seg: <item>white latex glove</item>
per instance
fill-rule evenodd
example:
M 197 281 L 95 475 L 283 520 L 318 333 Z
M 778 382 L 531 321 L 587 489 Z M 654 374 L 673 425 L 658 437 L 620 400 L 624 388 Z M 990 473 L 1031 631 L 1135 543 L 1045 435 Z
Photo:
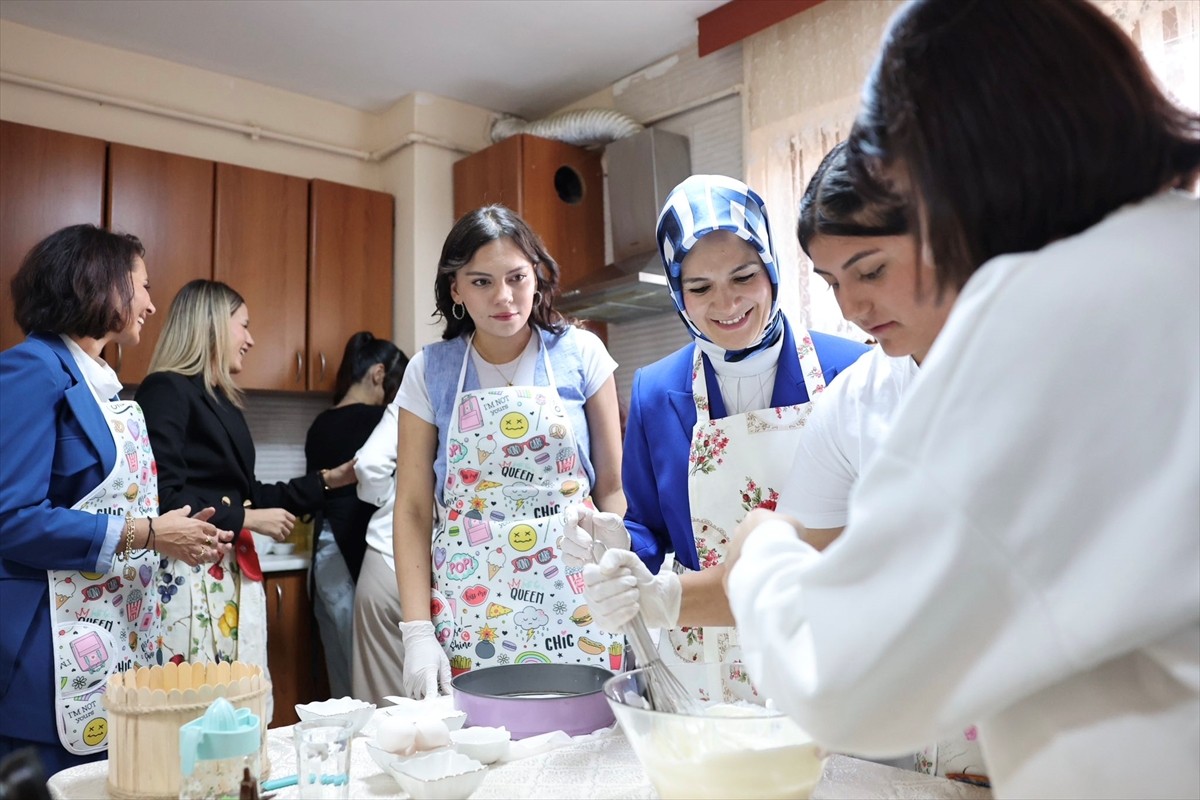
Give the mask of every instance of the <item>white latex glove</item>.
M 399 622 L 399 628 L 404 648 L 403 675 L 402 680 L 404 695 L 417 700 L 437 696 L 439 692 L 448 694 L 450 690 L 451 675 L 448 657 L 437 639 L 432 621 L 418 620 L 410 622 Z
M 619 632 L 640 610 L 647 627 L 671 628 L 676 626 L 679 615 L 682 589 L 679 577 L 671 571 L 653 576 L 637 555 L 628 550 L 613 549 L 606 552 L 597 564 L 588 564 L 583 567 L 583 575 L 586 585 L 584 593 L 594 622 L 608 632 Z
M 565 564 L 571 567 L 578 567 L 594 562 L 596 558 L 593 554 L 594 541 L 599 541 L 605 549 L 630 550 L 631 538 L 621 516 L 613 513 L 596 511 L 582 504 L 577 504 L 567 508 L 564 514 L 564 530 L 562 552 Z

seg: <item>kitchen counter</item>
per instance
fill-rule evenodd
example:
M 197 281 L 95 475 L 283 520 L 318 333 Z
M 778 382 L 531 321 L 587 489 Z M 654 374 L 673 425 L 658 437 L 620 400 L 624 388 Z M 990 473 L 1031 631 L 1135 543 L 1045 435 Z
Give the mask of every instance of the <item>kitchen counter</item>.
M 658 797 L 626 737 L 618 727 L 574 739 L 570 744 L 517 760 L 499 763 L 490 767 L 482 786 L 470 796 L 479 800 L 494 798 L 578 798 L 582 800 L 606 800 L 620 798 L 651 800 Z M 992 795 L 986 789 L 834 754 L 825 761 L 823 776 L 813 791 L 812 798 L 959 798 L 963 800 L 985 800 Z M 407 798 L 392 777 L 377 767 L 363 743 L 373 735 L 375 720 L 370 721 L 352 745 L 350 798 Z M 55 774 L 48 783 L 51 796 L 57 800 L 106 798 L 107 761 L 80 766 Z M 267 749 L 273 779 L 295 774 L 296 766 L 291 727 L 268 730 Z M 298 788 L 294 786 L 277 791 L 276 800 L 287 800 L 298 797 Z
M 261 568 L 264 573 L 271 573 L 295 570 L 307 570 L 310 563 L 310 557 L 306 554 L 277 555 L 269 554 L 260 556 L 259 560 Z

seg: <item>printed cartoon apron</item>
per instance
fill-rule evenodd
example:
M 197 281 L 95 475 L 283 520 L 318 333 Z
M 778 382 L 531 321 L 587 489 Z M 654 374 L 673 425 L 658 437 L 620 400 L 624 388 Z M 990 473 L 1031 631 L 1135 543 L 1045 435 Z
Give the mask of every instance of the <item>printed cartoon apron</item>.
M 802 431 L 814 400 L 825 388 L 823 373 L 808 331 L 796 330 L 797 354 L 810 402 L 787 406 L 763 409 L 712 420 L 701 351 L 695 347 L 692 380 L 697 417 L 690 444 L 688 491 L 694 538 L 701 570 L 721 563 L 726 556 L 729 538 L 745 515 L 759 506 L 774 510 L 778 497 L 778 489 L 789 474 Z M 733 627 L 708 626 L 670 629 L 660 639 L 659 648 L 666 664 L 700 662 L 715 665 L 705 685 L 723 687 L 724 700 L 751 699 L 754 692 L 745 673 L 739 666 L 741 653 Z M 705 686 L 690 687 L 707 699 Z M 676 572 L 687 570 L 677 563 Z M 716 664 L 732 665 L 723 669 Z
M 134 550 L 135 557 L 113 561 L 113 573 L 54 570 L 47 572 L 52 600 L 51 616 L 58 733 L 62 746 L 75 755 L 86 755 L 107 749 L 108 720 L 101 701 L 109 675 L 135 667 L 160 664 L 161 612 L 153 587 L 158 560 L 157 553 Z M 92 513 L 124 517 L 127 512 L 137 519 L 158 514 L 157 470 L 141 408 L 133 401 L 112 401 L 99 403 L 116 445 L 117 462 L 104 481 L 72 508 Z M 126 534 L 123 525 L 116 552 L 124 553 Z
M 447 442 L 445 491 L 446 519 L 433 541 L 434 587 L 431 612 L 438 638 L 447 652 L 454 675 L 479 667 L 528 662 L 594 664 L 618 671 L 623 660 L 623 638 L 594 628 L 583 597 L 582 569 L 565 567 L 560 556 L 564 509 L 571 503 L 590 502 L 588 476 L 579 461 L 576 442 L 544 348 L 539 349 L 550 385 L 463 391 L 469 346 L 463 360 Z

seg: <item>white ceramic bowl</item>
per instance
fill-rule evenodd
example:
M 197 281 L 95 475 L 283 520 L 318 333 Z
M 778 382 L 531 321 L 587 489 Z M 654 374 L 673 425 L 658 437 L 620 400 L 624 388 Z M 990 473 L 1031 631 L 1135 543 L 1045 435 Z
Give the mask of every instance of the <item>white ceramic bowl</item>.
M 479 762 L 453 750 L 446 750 L 403 760 L 397 759 L 389 762 L 388 770 L 406 793 L 416 800 L 461 800 L 468 797 L 480 787 L 488 768 Z
M 393 753 L 379 746 L 374 739 L 363 742 L 369 754 L 376 765 L 386 773 L 390 772 L 390 763 L 404 761 L 435 753 L 449 751 L 449 747 L 442 747 L 429 750 L 418 750 L 409 755 L 405 755 Z
M 479 726 L 459 729 L 450 733 L 451 746 L 459 752 L 484 764 L 491 764 L 504 757 L 509 750 L 511 735 L 507 728 Z
M 467 713 L 454 708 L 449 704 L 453 700 L 448 696 L 440 696 L 436 699 L 418 700 L 396 696 L 388 696 L 383 698 L 395 704 L 380 711 L 384 714 L 415 722 L 422 719 L 439 719 L 444 722 L 448 730 L 452 732 L 462 728 L 467 718 Z
M 290 555 L 294 552 L 296 545 L 292 543 L 277 542 L 272 545 L 270 553 L 273 555 Z
M 252 531 L 252 537 L 255 547 L 257 553 L 260 557 L 266 555 L 271 554 L 276 543 L 274 539 L 270 536 Z
M 301 721 L 320 720 L 318 721 L 349 720 L 352 724 L 352 735 L 357 734 L 370 719 L 375 710 L 375 705 L 349 697 L 345 697 L 307 704 L 296 704 L 295 710 Z

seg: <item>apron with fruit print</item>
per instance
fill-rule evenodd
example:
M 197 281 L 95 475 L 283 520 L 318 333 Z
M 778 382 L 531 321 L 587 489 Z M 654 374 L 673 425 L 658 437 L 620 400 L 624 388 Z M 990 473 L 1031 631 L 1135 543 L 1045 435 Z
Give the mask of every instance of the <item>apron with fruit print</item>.
M 796 330 L 797 353 L 809 401 L 793 405 L 758 410 L 714 420 L 710 418 L 710 406 L 701 351 L 696 347 L 691 380 L 697 417 L 690 444 L 688 490 L 694 539 L 701 570 L 721 563 L 726 556 L 729 538 L 745 515 L 758 506 L 774 510 L 779 488 L 790 472 L 799 440 L 814 400 L 825 388 L 824 376 L 808 331 Z M 707 626 L 670 629 L 659 639 L 659 648 L 666 664 L 702 662 L 712 665 L 712 672 L 702 685 L 688 687 L 708 700 L 707 687 L 722 686 L 724 701 L 753 700 L 754 690 L 740 664 L 741 654 L 734 627 Z M 686 570 L 676 563 L 677 573 Z
M 159 558 L 154 552 L 135 550 L 126 560 L 114 559 L 112 573 L 55 570 L 47 572 L 52 603 L 51 615 L 58 730 L 61 745 L 74 755 L 87 755 L 108 749 L 108 719 L 101 700 L 110 675 L 135 667 L 161 664 L 161 611 L 153 586 Z M 72 508 L 95 514 L 140 518 L 158 514 L 157 472 L 141 408 L 135 402 L 119 400 L 99 404 L 116 445 L 117 463 L 104 480 Z M 123 525 L 116 549 L 117 555 L 125 552 L 126 532 Z
M 564 511 L 569 504 L 589 501 L 590 484 L 579 458 L 573 430 L 556 387 L 552 367 L 544 347 L 540 348 L 549 386 L 525 386 L 463 391 L 471 346 L 463 356 L 447 441 L 444 522 L 434 538 L 432 551 L 434 586 L 431 611 L 437 637 L 448 654 L 453 675 L 475 668 L 527 662 L 589 664 L 618 670 L 623 660 L 623 638 L 595 628 L 583 598 L 582 569 L 565 567 L 560 554 Z

